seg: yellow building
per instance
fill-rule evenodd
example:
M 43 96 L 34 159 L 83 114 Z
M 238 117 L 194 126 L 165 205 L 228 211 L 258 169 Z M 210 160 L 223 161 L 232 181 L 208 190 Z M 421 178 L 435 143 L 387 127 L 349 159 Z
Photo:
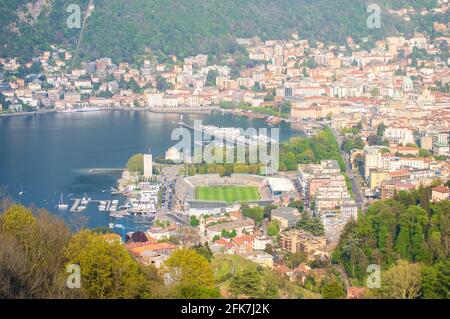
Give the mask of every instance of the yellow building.
M 378 187 L 381 183 L 389 178 L 389 174 L 385 172 L 381 172 L 373 170 L 370 171 L 369 182 L 369 186 L 372 190 Z

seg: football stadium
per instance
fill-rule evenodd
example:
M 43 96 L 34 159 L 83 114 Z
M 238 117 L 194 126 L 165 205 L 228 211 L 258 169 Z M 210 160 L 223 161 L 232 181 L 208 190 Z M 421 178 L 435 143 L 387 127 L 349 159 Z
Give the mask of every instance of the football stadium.
M 205 214 L 212 215 L 221 214 L 237 205 L 244 204 L 265 206 L 272 203 L 278 196 L 294 191 L 295 193 L 295 188 L 290 180 L 283 178 L 278 178 L 247 174 L 233 174 L 230 176 L 222 177 L 218 174 L 208 174 L 188 177 L 182 177 L 178 179 L 176 187 L 176 196 L 179 202 L 183 205 L 185 213 L 192 215 L 200 215 Z

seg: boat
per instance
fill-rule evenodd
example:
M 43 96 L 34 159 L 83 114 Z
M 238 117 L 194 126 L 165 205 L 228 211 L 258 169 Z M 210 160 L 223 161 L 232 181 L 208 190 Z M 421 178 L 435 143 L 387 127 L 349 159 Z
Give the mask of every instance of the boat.
M 21 184 L 21 189 L 19 193 L 19 196 L 22 196 L 24 194 L 22 185 Z
M 108 216 L 115 218 L 124 218 L 125 216 L 125 215 L 115 212 L 114 213 L 110 213 L 110 215 Z
M 68 204 L 64 204 L 63 195 L 63 193 L 61 193 L 61 195 L 58 206 L 58 209 L 63 210 L 68 209 Z
M 129 215 L 130 214 L 126 211 L 118 211 L 116 212 L 112 212 L 110 213 L 110 217 L 117 218 L 123 218 Z
M 92 199 L 88 198 L 86 193 L 84 193 L 84 195 L 82 199 L 81 200 L 81 204 L 85 206 L 87 206 L 88 205 L 90 200 Z
M 85 108 L 76 109 L 76 112 L 83 112 L 81 113 L 90 112 L 94 112 L 101 111 L 101 109 L 97 107 L 83 107 Z
M 118 195 L 122 193 L 120 191 L 116 189 L 111 187 L 110 191 L 111 195 Z
M 81 205 L 79 207 L 78 205 L 77 211 L 82 211 L 86 210 L 87 206 Z

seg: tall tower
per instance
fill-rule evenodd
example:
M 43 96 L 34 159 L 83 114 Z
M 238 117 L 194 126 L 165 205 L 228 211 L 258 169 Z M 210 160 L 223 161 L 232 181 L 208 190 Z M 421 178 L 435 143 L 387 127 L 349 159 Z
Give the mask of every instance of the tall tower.
M 153 175 L 153 167 L 151 150 L 149 150 L 149 154 L 144 154 L 143 158 L 144 162 L 144 177 L 147 178 L 151 178 Z
M 200 222 L 199 226 L 200 234 L 202 237 L 206 236 L 206 219 L 203 214 L 202 216 L 201 214 L 200 218 Z

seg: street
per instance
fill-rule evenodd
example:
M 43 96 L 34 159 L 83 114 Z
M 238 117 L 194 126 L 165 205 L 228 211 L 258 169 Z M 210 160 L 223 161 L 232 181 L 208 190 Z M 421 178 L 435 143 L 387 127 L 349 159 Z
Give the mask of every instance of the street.
M 342 144 L 342 140 L 338 132 L 336 131 L 332 128 L 330 128 L 334 135 L 339 146 L 340 151 L 346 167 L 346 173 L 350 180 L 352 185 L 352 189 L 355 199 L 356 205 L 357 203 L 358 208 L 364 211 L 365 205 L 365 198 L 362 190 L 355 175 L 354 174 L 352 169 L 351 168 L 349 155 L 343 151 L 341 149 Z

